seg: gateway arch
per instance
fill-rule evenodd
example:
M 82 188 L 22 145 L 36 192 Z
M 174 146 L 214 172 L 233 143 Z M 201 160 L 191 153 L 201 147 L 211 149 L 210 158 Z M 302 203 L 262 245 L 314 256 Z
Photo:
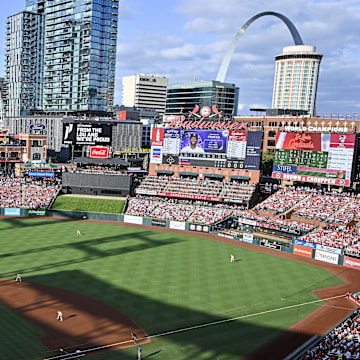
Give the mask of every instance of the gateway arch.
M 245 32 L 248 27 L 257 19 L 261 17 L 269 15 L 278 17 L 284 22 L 290 31 L 294 41 L 295 45 L 304 45 L 300 35 L 292 22 L 288 18 L 281 14 L 276 12 L 266 11 L 268 12 L 263 12 L 256 15 L 247 21 L 237 33 L 230 46 L 225 56 L 219 69 L 216 80 L 222 82 L 224 82 L 228 69 L 232 56 L 239 41 L 241 37 Z

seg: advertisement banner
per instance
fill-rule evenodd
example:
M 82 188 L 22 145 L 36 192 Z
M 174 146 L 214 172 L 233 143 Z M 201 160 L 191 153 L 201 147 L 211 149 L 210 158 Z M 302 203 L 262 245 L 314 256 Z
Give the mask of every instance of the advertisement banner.
M 253 235 L 251 234 L 244 233 L 243 236 L 243 242 L 249 243 L 252 244 L 253 242 Z
M 276 243 L 277 242 L 270 242 L 267 240 L 260 240 L 260 246 L 261 246 L 273 249 L 280 250 L 281 250 L 281 245 Z
M 157 195 L 157 192 L 156 191 L 148 190 L 137 189 L 134 191 L 138 194 L 151 195 Z
M 243 218 L 239 218 L 239 222 L 242 222 L 240 223 L 252 226 L 256 226 L 257 222 L 255 220 L 251 220 Z
M 355 258 L 347 256 L 344 256 L 343 266 L 349 267 L 352 268 L 359 270 L 360 270 L 360 260 L 359 258 Z
M 157 192 L 157 196 L 168 197 L 183 198 L 195 200 L 214 201 L 221 202 L 221 198 L 215 197 L 211 197 L 203 195 L 189 194 L 180 193 L 168 192 Z
M 162 162 L 163 147 L 151 147 L 150 163 L 157 164 L 161 164 Z
M 252 170 L 259 170 L 260 166 L 260 160 L 262 145 L 262 132 L 258 131 L 248 131 L 246 150 L 245 165 L 245 169 Z
M 327 252 L 320 250 L 316 250 L 315 253 L 315 259 L 318 260 L 334 264 L 338 264 L 339 255 L 337 254 Z
M 82 145 L 106 145 L 110 146 L 112 139 L 112 125 L 108 124 L 86 124 L 72 123 L 68 123 L 63 126 L 63 144 Z
M 316 249 L 325 251 L 335 253 L 340 255 L 342 253 L 341 249 L 331 247 L 319 244 L 316 244 Z
M 38 210 L 33 209 L 29 209 L 28 212 L 28 216 L 44 216 L 48 215 L 46 213 L 46 209 L 36 209 Z
M 290 133 L 278 132 L 276 138 L 276 149 L 291 150 L 300 150 L 323 151 L 328 151 L 330 143 L 330 134 L 314 133 Z
M 92 158 L 98 158 L 102 159 L 110 157 L 109 156 L 109 148 L 107 147 L 97 146 L 95 147 L 90 147 L 90 152 L 89 157 Z
M 143 218 L 138 216 L 126 215 L 124 215 L 124 222 L 126 222 L 128 223 L 142 225 L 143 221 Z
M 322 177 L 312 176 L 303 175 L 289 174 L 277 173 L 273 172 L 272 174 L 272 178 L 288 180 L 293 181 L 309 182 L 323 184 L 335 185 L 344 186 L 349 186 L 350 184 L 350 180 L 340 179 Z
M 316 244 L 297 239 L 294 238 L 293 240 L 293 244 L 295 245 L 299 245 L 315 249 L 316 248 Z
M 18 208 L 5 208 L 4 211 L 4 215 L 7 216 L 20 216 L 20 209 Z
M 31 177 L 37 177 L 50 178 L 54 178 L 55 176 L 55 172 L 39 171 L 28 171 L 28 176 Z
M 293 249 L 293 253 L 299 255 L 304 256 L 310 258 L 312 258 L 312 254 L 313 250 L 310 248 L 298 245 L 294 245 Z
M 170 229 L 183 230 L 185 230 L 185 223 L 183 222 L 174 221 L 170 221 L 170 226 L 169 224 Z
M 151 219 L 151 225 L 154 226 L 161 227 L 165 228 L 166 226 L 166 220 L 160 219 Z
M 151 146 L 153 146 L 162 147 L 164 143 L 164 129 L 162 128 L 153 128 L 152 131 Z

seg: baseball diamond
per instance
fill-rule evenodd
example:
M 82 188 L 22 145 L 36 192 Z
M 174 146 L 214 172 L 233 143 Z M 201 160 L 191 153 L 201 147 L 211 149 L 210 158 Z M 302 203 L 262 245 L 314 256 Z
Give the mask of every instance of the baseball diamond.
M 348 291 L 357 291 L 360 286 L 358 271 L 307 258 L 208 234 L 196 234 L 182 231 L 129 224 L 88 220 L 68 221 L 48 217 L 40 219 L 6 217 L 0 220 L 1 242 L 0 285 L 2 289 L 0 296 L 5 321 L 0 331 L 0 339 L 3 359 L 58 359 L 60 347 L 68 352 L 79 350 L 95 359 L 133 359 L 137 349 L 130 334 L 135 332 L 141 344 L 143 356 L 153 356 L 158 359 L 209 359 L 218 357 L 222 359 L 281 359 L 315 334 L 322 335 L 357 307 L 344 296 Z M 58 308 L 62 309 L 64 322 L 55 321 Z M 22 276 L 22 283 L 14 281 L 18 271 Z M 230 252 L 236 258 L 232 265 L 229 260 Z M 75 236 L 79 228 L 83 236 Z

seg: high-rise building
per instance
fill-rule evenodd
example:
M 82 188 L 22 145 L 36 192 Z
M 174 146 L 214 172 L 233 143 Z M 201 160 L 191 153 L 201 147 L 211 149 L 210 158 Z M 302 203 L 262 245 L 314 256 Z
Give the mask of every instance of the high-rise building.
M 272 108 L 285 109 L 291 109 L 306 110 L 311 115 L 316 115 L 316 102 L 317 88 L 319 73 L 319 69 L 322 56 L 316 52 L 315 46 L 303 45 L 287 46 L 283 49 L 283 53 L 275 57 L 276 63 L 272 104 Z
M 12 116 L 17 116 L 37 111 L 48 113 L 74 114 L 83 112 L 100 114 L 113 111 L 118 11 L 118 0 L 66 0 L 26 0 L 26 11 L 8 17 L 7 30 L 6 79 L 8 90 L 6 109 L 8 114 Z
M 218 111 L 225 117 L 231 117 L 237 114 L 238 101 L 239 95 L 239 88 L 234 84 L 217 81 L 195 81 L 181 84 L 173 85 L 168 89 L 166 108 L 166 114 L 175 114 L 191 112 L 197 104 L 200 109 L 204 106 L 208 106 L 211 108 L 215 105 Z
M 125 76 L 122 80 L 122 104 L 127 107 L 134 107 L 138 109 L 155 109 L 161 116 L 165 113 L 167 89 L 168 85 L 168 79 L 165 77 L 161 77 L 157 76 L 140 74 L 140 75 Z

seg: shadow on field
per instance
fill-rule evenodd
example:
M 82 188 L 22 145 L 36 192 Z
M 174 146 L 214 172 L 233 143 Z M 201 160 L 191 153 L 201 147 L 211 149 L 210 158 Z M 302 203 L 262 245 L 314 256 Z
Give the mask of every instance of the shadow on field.
M 151 336 L 155 334 L 160 341 L 142 345 L 143 349 L 142 358 L 165 360 L 177 358 L 171 354 L 167 343 L 161 342 L 162 337 L 176 345 L 175 351 L 181 355 L 181 359 L 190 360 L 201 358 L 203 353 L 212 353 L 207 359 L 219 359 L 223 356 L 227 359 L 239 359 L 281 331 L 274 327 L 259 326 L 246 320 L 223 322 L 226 317 L 225 313 L 217 315 L 191 309 L 191 304 L 186 308 L 170 304 L 113 287 L 108 284 L 80 271 L 63 271 L 51 274 L 51 281 L 48 275 L 31 276 L 27 279 L 27 283 L 32 283 L 35 288 L 43 289 L 44 284 L 51 282 L 51 287 L 45 288 L 48 294 L 55 293 L 59 302 L 74 302 L 91 316 L 95 316 L 100 313 L 98 308 L 85 305 L 84 295 L 91 297 L 96 296 L 97 300 L 105 302 L 107 298 L 107 304 L 117 309 L 132 319 Z M 34 322 L 49 335 L 44 342 L 53 344 L 52 349 L 56 349 L 55 342 L 61 339 L 61 344 L 67 344 L 66 350 L 70 352 L 76 349 L 86 350 L 93 347 L 91 333 L 85 333 L 80 337 L 75 338 L 69 334 L 64 326 L 58 326 L 56 321 L 45 326 L 40 320 Z M 117 359 L 132 360 L 136 357 L 137 347 L 133 347 L 116 352 L 110 352 L 95 354 L 94 360 L 100 359 L 113 360 Z M 115 317 L 104 313 L 96 326 L 98 332 L 102 333 L 101 339 L 109 339 L 108 329 L 116 321 Z M 281 359 L 289 352 L 287 348 L 289 344 L 285 344 L 270 354 L 265 359 Z M 79 295 L 58 289 L 64 287 L 76 291 L 79 283 L 87 285 L 87 294 Z M 289 333 L 290 337 L 299 345 L 309 338 L 312 334 Z M 35 299 L 32 308 L 40 308 L 44 305 Z M 112 344 L 123 340 L 123 338 L 111 337 Z M 254 313 L 260 309 L 247 309 L 243 314 Z M 51 353 L 38 355 L 50 358 Z M 179 333 L 173 330 L 187 329 Z M 16 323 L 14 323 L 14 333 L 16 333 Z M 210 323 L 214 323 L 209 326 L 201 326 Z M 28 309 L 23 309 L 25 316 Z M 120 303 L 111 303 L 116 300 Z M 116 275 L 121 278 L 121 274 Z
M 33 227 L 54 224 L 55 219 L 44 220 L 46 219 L 39 219 L 39 217 L 26 217 L 21 216 L 17 217 L 12 217 L 0 218 L 2 224 L 6 223 L 9 227 L 1 227 L 1 230 L 9 230 L 19 228 Z M 83 221 L 82 219 L 64 218 L 62 218 L 61 221 L 70 221 L 72 222 Z M 39 220 L 43 220 L 41 221 L 33 221 L 34 219 Z
M 102 250 L 94 248 L 95 245 L 111 243 L 119 243 L 123 240 L 128 240 L 131 235 L 129 233 L 95 239 L 72 242 L 64 244 L 48 246 L 33 249 L 2 254 L 0 255 L 0 259 L 3 258 L 34 253 L 39 253 L 50 250 L 59 249 L 69 250 L 73 249 L 80 250 L 87 255 L 82 257 L 73 259 L 59 261 L 43 265 L 36 265 L 24 268 L 19 267 L 16 271 L 22 273 L 52 269 L 68 265 L 82 263 L 84 262 L 132 252 L 139 251 L 161 246 L 173 244 L 180 241 L 177 238 L 169 236 L 169 238 L 165 240 L 153 240 L 149 235 L 152 231 L 145 230 L 136 232 L 136 238 L 141 241 L 140 243 L 107 250 Z M 14 270 L 11 271 L 0 273 L 0 278 L 10 277 L 14 275 Z

